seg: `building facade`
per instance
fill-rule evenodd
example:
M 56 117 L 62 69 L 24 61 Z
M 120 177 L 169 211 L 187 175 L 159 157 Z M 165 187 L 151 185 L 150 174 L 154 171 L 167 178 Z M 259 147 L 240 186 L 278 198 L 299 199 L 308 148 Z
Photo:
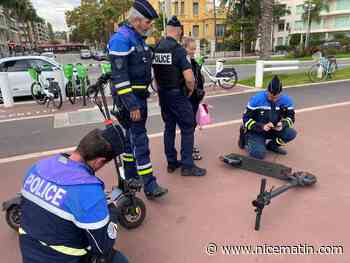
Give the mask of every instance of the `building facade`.
M 319 33 L 323 34 L 325 40 L 332 40 L 334 33 L 346 33 L 350 38 L 350 0 L 328 0 L 329 8 L 328 12 L 325 10 L 321 12 L 321 20 L 319 23 L 313 22 L 311 26 L 311 33 Z M 304 0 L 280 0 L 281 3 L 285 3 L 289 7 L 291 14 L 285 17 L 283 17 L 279 23 L 275 25 L 275 38 L 274 45 L 287 45 L 291 34 L 305 34 L 307 31 L 307 23 L 303 21 L 302 16 L 304 12 Z
M 216 7 L 215 17 L 214 12 L 213 0 L 161 0 L 163 1 L 155 0 L 150 0 L 150 1 L 159 14 L 165 12 L 168 17 L 176 15 L 184 26 L 184 34 L 199 40 L 204 39 L 209 42 L 216 39 L 218 42 L 222 42 L 224 38 L 226 14 L 223 9 Z M 214 28 L 216 23 L 216 29 Z

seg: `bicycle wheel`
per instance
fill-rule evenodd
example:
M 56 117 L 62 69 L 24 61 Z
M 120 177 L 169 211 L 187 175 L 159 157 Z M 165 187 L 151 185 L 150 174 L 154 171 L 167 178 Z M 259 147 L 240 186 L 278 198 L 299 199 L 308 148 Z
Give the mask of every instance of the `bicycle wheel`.
M 319 64 L 315 64 L 317 65 L 313 65 L 308 72 L 308 76 L 311 82 L 318 82 L 324 80 L 324 79 L 326 76 L 325 71 L 324 73 L 323 67 L 321 70 Z
M 33 98 L 37 103 L 37 104 L 42 105 L 47 101 L 47 98 L 41 85 L 39 82 L 34 82 L 31 86 L 31 94 Z
M 236 72 L 234 70 L 233 72 L 227 73 L 228 77 L 218 81 L 220 87 L 224 89 L 231 89 L 236 85 L 238 81 L 238 77 Z
M 50 97 L 50 101 L 51 101 L 54 107 L 54 108 L 59 109 L 61 108 L 63 103 L 61 90 L 58 83 L 56 82 L 52 82 L 54 83 L 50 83 L 50 89 L 49 87 L 50 93 L 54 94 L 52 95 L 54 96 Z
M 71 81 L 67 81 L 69 82 L 66 85 L 66 94 L 68 98 L 71 103 L 71 104 L 75 104 L 76 100 L 76 98 L 77 94 L 76 89 L 77 88 L 73 87 L 73 83 Z

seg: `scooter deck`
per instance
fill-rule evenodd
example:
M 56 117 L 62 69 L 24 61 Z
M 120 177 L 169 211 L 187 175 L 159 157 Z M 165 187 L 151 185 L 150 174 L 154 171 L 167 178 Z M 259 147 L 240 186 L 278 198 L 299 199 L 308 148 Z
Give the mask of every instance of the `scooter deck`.
M 292 175 L 292 169 L 284 165 L 266 161 L 257 159 L 250 157 L 234 153 L 221 156 L 221 160 L 233 167 L 245 170 L 262 175 L 279 179 L 287 181 L 291 179 L 289 175 Z

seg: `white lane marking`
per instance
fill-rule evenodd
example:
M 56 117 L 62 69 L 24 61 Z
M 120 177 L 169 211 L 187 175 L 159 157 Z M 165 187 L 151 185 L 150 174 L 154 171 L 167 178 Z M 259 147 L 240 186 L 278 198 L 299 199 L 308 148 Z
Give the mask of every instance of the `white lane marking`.
M 2 120 L 0 120 L 0 123 L 3 123 L 17 121 L 21 120 L 38 119 L 43 118 L 54 117 L 54 114 L 46 114 L 46 115 L 30 116 L 26 117 L 14 118 Z
M 64 152 L 70 152 L 72 151 L 77 147 L 73 146 L 71 147 L 58 149 L 42 152 L 31 153 L 22 155 L 12 156 L 14 157 L 1 158 L 0 160 L 0 164 L 5 163 L 15 162 L 17 161 L 29 159 L 42 157 L 45 156 L 52 155 Z M 332 108 L 341 107 L 350 105 L 350 101 L 346 101 L 348 102 L 336 103 L 327 105 L 311 107 L 297 110 L 296 111 L 297 114 L 314 111 L 327 109 Z M 241 118 L 236 120 L 228 121 L 217 123 L 216 123 L 203 127 L 203 129 L 208 129 L 226 126 L 234 124 L 238 124 L 242 122 Z M 160 133 L 156 133 L 149 135 L 149 138 L 156 138 L 161 137 L 163 136 L 163 132 L 158 132 Z M 176 132 L 179 133 L 179 131 Z

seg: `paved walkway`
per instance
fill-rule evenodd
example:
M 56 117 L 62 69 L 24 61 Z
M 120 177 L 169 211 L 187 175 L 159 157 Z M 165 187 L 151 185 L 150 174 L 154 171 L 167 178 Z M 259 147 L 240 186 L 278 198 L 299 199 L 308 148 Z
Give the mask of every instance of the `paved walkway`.
M 350 105 L 341 106 L 304 112 L 297 114 L 297 128 L 299 135 L 296 140 L 287 147 L 289 156 L 268 155 L 268 160 L 288 165 L 298 170 L 308 171 L 318 176 L 318 184 L 309 189 L 298 189 L 292 190 L 273 200 L 270 206 L 265 209 L 260 232 L 253 231 L 255 215 L 251 202 L 257 195 L 261 177 L 255 174 L 230 168 L 221 163 L 217 158 L 222 154 L 233 152 L 243 152 L 236 147 L 238 124 L 223 123 L 197 133 L 197 138 L 204 158 L 199 164 L 208 169 L 208 175 L 203 178 L 182 178 L 179 172 L 168 176 L 164 160 L 162 138 L 158 137 L 151 138 L 152 159 L 162 185 L 169 187 L 169 195 L 162 200 L 154 202 L 146 201 L 147 216 L 143 225 L 137 229 L 130 231 L 122 229 L 119 234 L 120 238 L 117 247 L 125 253 L 133 263 L 172 263 L 213 262 L 271 263 L 280 262 L 288 263 L 327 262 L 348 263 L 350 258 L 346 250 L 350 243 L 348 230 L 350 198 L 348 187 L 350 181 L 348 164 L 349 158 L 346 149 L 350 149 L 350 127 L 345 120 L 350 113 Z M 223 255 L 221 245 L 300 245 L 313 245 L 317 250 L 320 246 L 343 245 L 345 254 L 340 255 Z M 21 179 L 27 167 L 35 161 L 34 159 L 0 164 L 2 180 L 0 188 L 0 201 L 11 197 L 19 190 Z M 17 235 L 5 223 L 4 213 L 0 213 L 0 237 L 2 262 L 20 263 Z M 114 180 L 113 167 L 109 166 L 100 172 L 109 187 Z M 216 243 L 219 250 L 210 257 L 205 251 L 209 243 Z M 283 182 L 269 178 L 268 186 L 279 186 Z M 139 194 L 141 198 L 145 199 L 143 194 Z

